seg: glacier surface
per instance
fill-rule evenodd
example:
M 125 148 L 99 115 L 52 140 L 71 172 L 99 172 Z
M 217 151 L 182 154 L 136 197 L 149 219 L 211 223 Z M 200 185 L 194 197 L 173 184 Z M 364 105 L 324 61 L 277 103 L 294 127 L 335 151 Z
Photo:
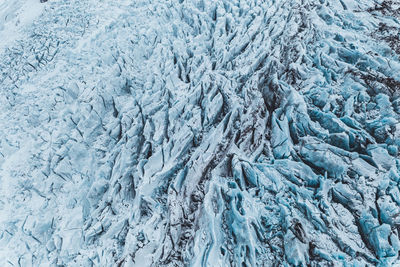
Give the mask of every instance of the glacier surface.
M 386 0 L 246 0 L 151 0 L 79 1 L 0 0 L 0 266 L 400 266 L 400 226 L 400 3 Z

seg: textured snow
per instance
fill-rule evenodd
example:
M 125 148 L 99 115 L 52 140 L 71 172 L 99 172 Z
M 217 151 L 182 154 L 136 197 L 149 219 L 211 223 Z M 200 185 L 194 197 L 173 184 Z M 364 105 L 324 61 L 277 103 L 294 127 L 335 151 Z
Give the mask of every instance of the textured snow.
M 51 0 L 41 4 L 39 0 L 0 1 L 0 266 L 393 266 L 400 265 L 400 187 L 400 161 L 398 156 L 400 144 L 400 5 L 393 1 L 351 0 L 303 0 L 239 1 L 183 0 L 155 1 Z

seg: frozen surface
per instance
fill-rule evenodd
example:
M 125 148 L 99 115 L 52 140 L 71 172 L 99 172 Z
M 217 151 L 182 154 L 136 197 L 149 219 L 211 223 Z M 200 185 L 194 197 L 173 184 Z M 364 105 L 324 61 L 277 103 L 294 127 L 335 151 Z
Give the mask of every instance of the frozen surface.
M 400 144 L 400 5 L 390 1 L 354 0 L 301 0 L 241 1 L 181 0 L 157 1 L 51 0 L 41 4 L 39 0 L 0 1 L 0 266 L 380 266 L 399 266 L 400 234 L 400 161 L 398 156 Z
M 30 25 L 42 12 L 44 7 L 39 1 L 35 0 L 16 0 L 10 1 L 4 0 L 0 0 L 0 51 L 8 46 L 11 42 L 21 38 L 21 32 L 25 27 Z

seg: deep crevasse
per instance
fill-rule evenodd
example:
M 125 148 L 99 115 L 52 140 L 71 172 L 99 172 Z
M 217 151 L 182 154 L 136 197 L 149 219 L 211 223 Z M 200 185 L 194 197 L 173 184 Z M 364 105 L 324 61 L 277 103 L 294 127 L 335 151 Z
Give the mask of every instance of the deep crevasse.
M 0 53 L 0 122 L 0 254 L 1 266 L 44 266 L 55 265 L 78 266 L 335 266 L 398 265 L 400 213 L 399 170 L 398 149 L 400 145 L 400 97 L 399 30 L 400 6 L 391 1 L 302 1 L 298 0 L 254 1 L 72 1 L 43 2 L 43 13 L 32 23 L 21 27 L 21 34 Z

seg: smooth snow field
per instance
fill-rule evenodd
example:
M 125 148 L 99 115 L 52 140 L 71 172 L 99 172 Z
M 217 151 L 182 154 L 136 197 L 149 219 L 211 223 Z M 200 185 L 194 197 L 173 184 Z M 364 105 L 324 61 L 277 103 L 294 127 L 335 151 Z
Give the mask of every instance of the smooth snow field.
M 17 266 L 179 266 L 243 267 L 262 266 L 400 266 L 400 158 L 400 3 L 394 0 L 138 0 L 52 0 L 42 3 L 38 0 L 0 0 L 0 267 Z

